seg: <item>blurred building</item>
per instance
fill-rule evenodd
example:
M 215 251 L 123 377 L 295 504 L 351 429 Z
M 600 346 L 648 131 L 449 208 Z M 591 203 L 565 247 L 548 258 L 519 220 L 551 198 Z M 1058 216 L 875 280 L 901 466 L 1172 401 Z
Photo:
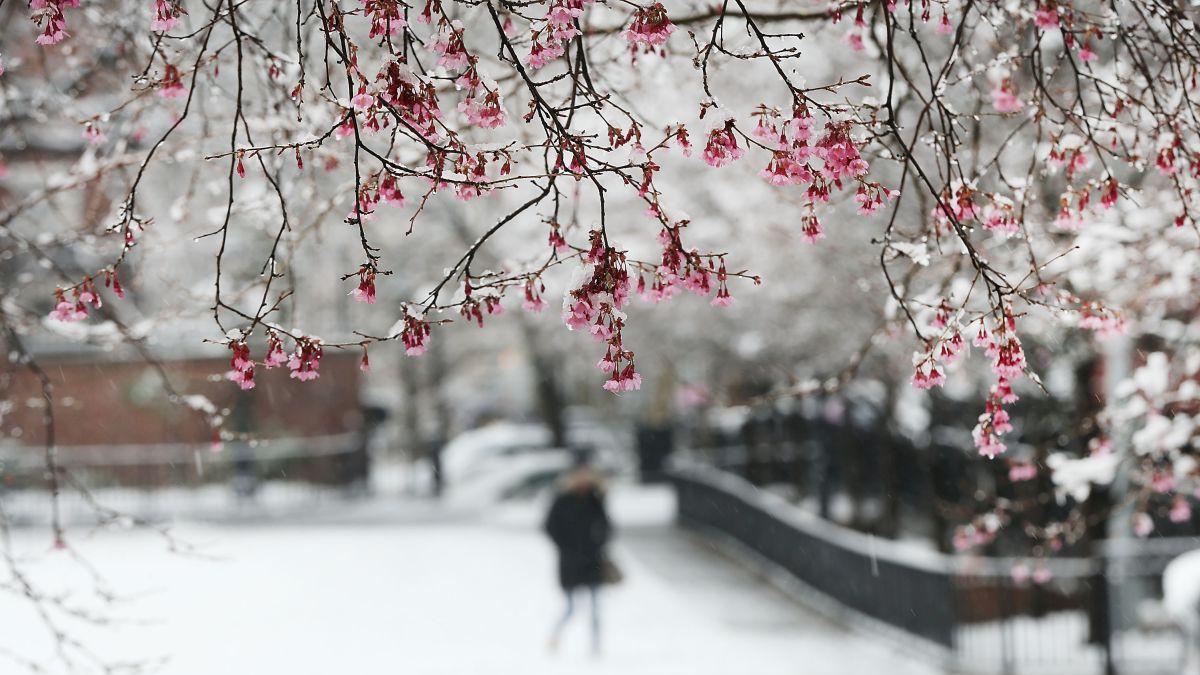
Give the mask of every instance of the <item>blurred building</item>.
M 346 478 L 340 457 L 365 451 L 365 419 L 360 397 L 359 354 L 329 350 L 322 360 L 319 379 L 301 384 L 290 379 L 288 368 L 258 369 L 255 389 L 246 393 L 224 378 L 230 363 L 225 351 L 213 346 L 190 347 L 190 340 L 172 348 L 170 358 L 106 351 L 80 344 L 42 345 L 34 354 L 53 391 L 54 440 L 59 460 L 65 468 L 85 470 L 95 484 L 152 485 L 191 483 L 207 478 L 195 457 L 234 453 L 236 461 L 261 463 L 264 459 L 305 458 L 304 479 L 320 482 L 341 482 Z M 6 399 L 11 405 L 0 417 L 0 470 L 7 485 L 40 480 L 46 443 L 45 404 L 40 380 L 22 364 L 0 361 L 10 377 Z

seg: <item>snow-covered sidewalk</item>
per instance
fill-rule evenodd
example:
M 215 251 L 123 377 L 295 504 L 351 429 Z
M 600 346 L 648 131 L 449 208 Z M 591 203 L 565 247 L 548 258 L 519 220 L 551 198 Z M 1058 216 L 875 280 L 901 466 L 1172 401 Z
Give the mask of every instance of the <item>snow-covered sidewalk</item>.
M 590 656 L 581 615 L 555 656 L 545 650 L 549 627 L 561 610 L 551 549 L 538 530 L 540 503 L 508 505 L 471 518 L 399 522 L 377 517 L 365 524 L 339 518 L 303 524 L 185 525 L 175 535 L 198 546 L 211 560 L 168 553 L 160 539 L 142 532 L 109 532 L 73 541 L 114 590 L 130 598 L 116 607 L 116 614 L 139 622 L 92 629 L 77 627 L 72 630 L 108 662 L 168 659 L 160 672 L 176 675 L 315 675 L 376 673 L 526 675 L 577 673 L 635 675 L 931 673 L 936 671 L 895 652 L 890 646 L 820 620 L 670 524 L 673 506 L 668 490 L 626 487 L 615 490 L 611 505 L 620 531 L 616 555 L 628 578 L 603 596 L 605 648 L 599 659 Z M 13 595 L 0 595 L 0 646 L 52 664 L 51 642 L 27 602 Z M 44 531 L 14 532 L 17 549 L 38 559 L 27 561 L 40 583 L 77 591 L 71 602 L 85 602 L 86 577 L 64 552 L 47 551 Z

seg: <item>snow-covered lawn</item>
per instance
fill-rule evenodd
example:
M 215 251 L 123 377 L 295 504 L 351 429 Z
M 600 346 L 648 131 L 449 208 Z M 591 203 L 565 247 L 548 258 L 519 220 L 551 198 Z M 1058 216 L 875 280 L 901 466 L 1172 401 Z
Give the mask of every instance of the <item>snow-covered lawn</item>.
M 571 627 L 558 654 L 546 652 L 548 632 L 562 602 L 554 584 L 552 552 L 538 530 L 540 503 L 508 505 L 470 517 L 410 519 L 396 504 L 382 505 L 373 518 L 329 517 L 300 524 L 183 524 L 174 533 L 212 558 L 187 557 L 165 551 L 162 540 L 144 532 L 105 532 L 89 538 L 77 533 L 71 540 L 114 590 L 130 599 L 116 606 L 114 614 L 139 623 L 71 631 L 107 661 L 168 659 L 159 671 L 176 675 L 489 674 L 529 675 L 575 673 L 636 675 L 930 673 L 935 671 L 896 653 L 890 645 L 824 623 L 669 525 L 672 505 L 667 491 L 628 487 L 617 490 L 612 501 L 621 543 L 615 552 L 628 580 L 604 595 L 605 647 L 599 659 L 589 655 L 584 620 Z M 14 544 L 41 585 L 74 592 L 72 602 L 84 602 L 90 581 L 64 551 L 49 551 L 44 530 L 15 531 Z M 51 640 L 27 601 L 8 593 L 0 596 L 0 646 L 53 665 Z M 0 659 L 0 673 L 17 670 Z

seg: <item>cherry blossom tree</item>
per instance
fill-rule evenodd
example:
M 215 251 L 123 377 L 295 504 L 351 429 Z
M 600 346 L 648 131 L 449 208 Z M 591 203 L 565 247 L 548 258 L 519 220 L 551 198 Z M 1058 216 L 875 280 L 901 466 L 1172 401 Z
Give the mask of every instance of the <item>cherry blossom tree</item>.
M 1194 483 L 1196 209 L 1200 138 L 1194 98 L 1200 47 L 1194 36 L 1194 9 L 1162 0 L 1033 2 L 952 0 L 633 2 L 581 0 L 299 0 L 295 3 L 34 0 L 0 5 L 5 183 L 13 185 L 0 203 L 0 240 L 8 267 L 0 314 L 13 362 L 39 372 L 23 340 L 42 332 L 142 343 L 175 298 L 204 303 L 211 324 L 207 339 L 229 349 L 231 386 L 252 389 L 260 369 L 287 368 L 299 387 L 318 376 L 327 349 L 356 349 L 369 369 L 371 352 L 392 343 L 416 358 L 453 323 L 487 324 L 502 310 L 557 313 L 566 328 L 592 337 L 598 386 L 615 394 L 643 387 L 638 344 L 627 336 L 633 304 L 661 305 L 686 292 L 707 298 L 714 316 L 752 293 L 845 296 L 804 275 L 767 274 L 752 265 L 768 245 L 775 268 L 786 272 L 794 250 L 837 251 L 829 240 L 851 236 L 860 255 L 876 261 L 870 306 L 882 308 L 876 329 L 813 382 L 792 382 L 782 395 L 837 385 L 869 349 L 911 353 L 911 384 L 931 390 L 982 365 L 990 373 L 972 438 L 981 455 L 1002 457 L 1015 424 L 1009 409 L 1019 396 L 1043 387 L 1024 345 L 1066 334 L 1154 336 L 1154 355 L 1111 402 L 1085 456 L 1055 460 L 1062 492 L 1079 495 L 1122 463 L 1135 473 L 1132 502 L 1182 518 Z M 462 201 L 478 227 L 469 241 L 446 244 L 445 201 Z M 347 321 L 304 321 L 310 300 L 359 305 Z M 792 241 L 762 237 L 763 219 L 786 222 Z M 713 236 L 712 193 L 735 226 Z M 53 425 L 53 393 L 46 387 L 46 425 Z

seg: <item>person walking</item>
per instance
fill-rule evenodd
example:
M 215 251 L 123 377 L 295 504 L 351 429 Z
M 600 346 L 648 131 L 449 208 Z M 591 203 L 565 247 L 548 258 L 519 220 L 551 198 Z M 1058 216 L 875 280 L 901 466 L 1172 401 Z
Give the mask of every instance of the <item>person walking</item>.
M 559 581 L 565 595 L 565 611 L 553 629 L 549 644 L 550 651 L 557 650 L 563 630 L 573 616 L 579 591 L 586 591 L 590 608 L 592 650 L 595 655 L 600 652 L 600 621 L 598 601 L 599 586 L 615 573 L 605 554 L 605 548 L 612 535 L 612 527 L 605 508 L 603 486 L 599 474 L 586 463 L 586 455 L 577 458 L 577 465 L 566 475 L 561 489 L 553 501 L 543 527 L 557 548 Z

